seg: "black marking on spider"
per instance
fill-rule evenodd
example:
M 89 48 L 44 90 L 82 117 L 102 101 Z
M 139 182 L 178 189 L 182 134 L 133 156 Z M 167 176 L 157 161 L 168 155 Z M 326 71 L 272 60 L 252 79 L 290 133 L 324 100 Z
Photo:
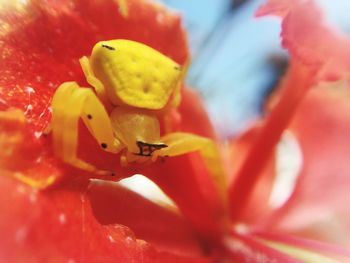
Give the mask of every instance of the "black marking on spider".
M 104 44 L 102 44 L 102 48 L 103 47 L 110 50 L 115 50 L 115 48 L 111 46 Z
M 107 147 L 107 144 L 105 143 L 101 143 L 101 147 L 104 149 L 108 148 Z
M 167 145 L 162 143 L 156 144 L 152 144 L 139 141 L 137 141 L 137 145 L 139 148 L 139 153 L 134 153 L 135 155 L 144 156 L 152 156 L 152 153 L 157 150 L 168 147 Z
M 91 114 L 88 114 L 87 117 L 90 121 L 92 118 L 93 118 Z
M 181 70 L 181 67 L 179 66 L 174 66 L 174 69 L 177 70 Z

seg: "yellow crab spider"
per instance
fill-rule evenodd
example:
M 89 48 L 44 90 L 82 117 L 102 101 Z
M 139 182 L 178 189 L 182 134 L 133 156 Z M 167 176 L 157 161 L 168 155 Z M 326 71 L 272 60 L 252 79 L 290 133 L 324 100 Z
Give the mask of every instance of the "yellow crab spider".
M 141 43 L 128 40 L 111 40 L 97 43 L 93 48 L 90 58 L 82 57 L 80 63 L 88 83 L 95 89 L 82 88 L 75 82 L 66 82 L 60 85 L 54 95 L 52 102 L 53 117 L 50 127 L 52 132 L 54 153 L 66 163 L 83 170 L 100 174 L 110 174 L 110 171 L 101 170 L 77 156 L 78 140 L 78 120 L 81 118 L 89 131 L 99 144 L 103 150 L 113 153 L 121 153 L 121 164 L 125 166 L 133 162 L 140 163 L 155 161 L 159 156 L 174 156 L 200 150 L 203 154 L 212 170 L 216 169 L 213 161 L 216 157 L 216 148 L 211 140 L 190 133 L 169 133 L 161 137 L 160 132 L 159 118 L 166 117 L 170 109 L 176 107 L 180 100 L 180 89 L 184 71 L 176 62 L 155 50 Z

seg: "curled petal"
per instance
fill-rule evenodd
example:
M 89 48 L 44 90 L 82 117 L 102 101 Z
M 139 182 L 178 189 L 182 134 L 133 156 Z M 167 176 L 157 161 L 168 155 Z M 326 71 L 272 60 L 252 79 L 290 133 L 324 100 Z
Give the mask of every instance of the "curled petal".
M 281 34 L 283 47 L 289 50 L 292 58 L 315 70 L 315 81 L 326 80 L 335 80 L 348 76 L 348 72 L 350 68 L 349 58 L 350 54 L 348 47 L 350 43 L 350 38 L 338 32 L 324 23 L 321 11 L 312 0 L 282 1 L 270 0 L 257 11 L 257 16 L 268 15 L 268 14 L 277 15 L 282 17 L 282 32 Z
M 332 242 L 349 245 L 349 218 L 350 212 L 348 208 L 349 200 L 348 190 L 349 180 L 349 164 L 348 159 L 350 146 L 347 134 L 350 132 L 349 122 L 350 118 L 350 94 L 347 82 L 341 81 L 334 83 L 328 83 L 310 92 L 300 107 L 293 121 L 291 128 L 299 141 L 303 156 L 303 166 L 292 195 L 285 205 L 267 220 L 267 227 L 288 231 L 297 232 L 302 235 Z
M 245 204 L 239 219 L 245 222 L 249 222 L 254 224 L 254 220 L 259 220 L 260 217 L 270 212 L 269 201 L 270 195 L 275 177 L 275 162 L 274 157 L 271 157 L 264 168 L 260 173 L 251 195 Z M 232 141 L 229 147 L 229 151 L 227 154 L 231 157 L 226 165 L 230 170 L 229 174 L 234 178 L 230 178 L 231 184 L 235 182 L 238 170 L 248 154 L 251 146 L 253 144 L 261 129 L 261 123 L 259 123 L 253 127 L 237 139 L 233 140 Z M 251 184 L 248 180 L 246 184 Z M 235 163 L 231 163 L 233 159 Z
M 105 225 L 112 224 L 120 224 L 131 228 L 137 237 L 143 239 L 157 247 L 158 250 L 171 252 L 184 255 L 198 256 L 202 253 L 200 245 L 193 231 L 190 227 L 189 223 L 184 220 L 180 215 L 170 209 L 156 204 L 114 183 L 93 180 L 88 189 L 88 195 L 91 201 L 94 214 L 100 223 Z

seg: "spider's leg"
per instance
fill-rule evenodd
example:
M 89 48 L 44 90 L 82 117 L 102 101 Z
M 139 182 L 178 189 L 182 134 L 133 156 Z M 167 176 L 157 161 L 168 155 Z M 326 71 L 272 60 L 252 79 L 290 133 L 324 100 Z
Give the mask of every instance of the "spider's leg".
M 52 104 L 53 114 L 52 124 L 53 144 L 55 154 L 65 162 L 80 169 L 101 174 L 108 174 L 111 172 L 101 170 L 81 159 L 77 156 L 78 140 L 78 122 L 81 117 L 92 135 L 105 151 L 116 153 L 120 151 L 122 146 L 118 140 L 113 136 L 113 131 L 109 117 L 104 107 L 91 89 L 81 88 L 74 82 L 65 82 L 57 90 L 53 98 Z
M 163 157 L 179 156 L 188 153 L 195 152 L 199 152 L 202 157 L 203 158 L 207 168 L 217 185 L 220 191 L 223 193 L 226 186 L 226 182 L 222 166 L 222 162 L 217 144 L 212 140 L 208 138 L 202 137 L 194 134 L 181 132 L 174 132 L 161 137 L 161 142 L 168 146 L 154 152 L 152 155 L 152 160 L 155 161 L 158 156 Z
M 105 106 L 108 109 L 112 109 L 113 105 L 109 102 L 104 86 L 101 81 L 97 78 L 96 78 L 90 65 L 89 59 L 85 56 L 84 56 L 79 59 L 79 61 L 82 69 L 86 79 L 89 84 L 94 88 L 97 95 L 100 100 Z

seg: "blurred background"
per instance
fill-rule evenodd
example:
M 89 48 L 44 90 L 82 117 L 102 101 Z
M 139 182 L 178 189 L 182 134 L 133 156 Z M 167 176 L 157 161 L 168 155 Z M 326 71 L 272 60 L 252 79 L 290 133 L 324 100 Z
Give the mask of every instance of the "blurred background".
M 262 106 L 264 99 L 272 90 L 288 65 L 288 55 L 280 46 L 280 20 L 274 17 L 254 18 L 254 11 L 266 0 L 162 0 L 160 1 L 183 15 L 184 26 L 188 32 L 192 55 L 192 62 L 187 79 L 188 84 L 201 92 L 212 120 L 222 138 L 236 135 L 248 127 L 262 112 Z M 316 0 L 322 7 L 329 22 L 335 24 L 343 31 L 350 32 L 350 0 Z

